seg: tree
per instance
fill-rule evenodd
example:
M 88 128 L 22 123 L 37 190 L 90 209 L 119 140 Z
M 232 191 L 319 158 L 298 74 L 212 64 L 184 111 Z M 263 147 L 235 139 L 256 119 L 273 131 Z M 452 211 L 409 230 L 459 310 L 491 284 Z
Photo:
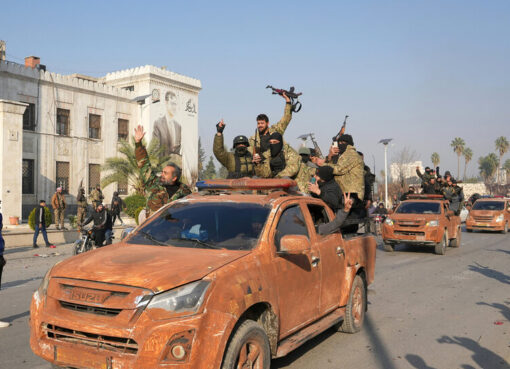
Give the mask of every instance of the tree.
M 451 143 L 451 147 L 453 147 L 453 151 L 457 154 L 458 158 L 458 167 L 457 178 L 460 178 L 460 157 L 462 154 L 465 144 L 465 143 L 463 139 L 459 137 L 456 137 Z
M 131 142 L 125 141 L 120 141 L 118 151 L 123 155 L 116 157 L 107 158 L 101 168 L 101 170 L 108 173 L 101 181 L 101 186 L 105 187 L 113 183 L 124 183 L 127 181 L 133 187 L 137 194 L 144 196 L 145 190 L 144 181 L 140 170 L 138 167 L 135 155 L 135 143 L 133 138 Z M 160 172 L 165 164 L 170 160 L 169 156 L 164 155 L 164 146 L 160 146 L 158 139 L 152 139 L 147 148 L 147 151 L 152 168 L 155 172 Z
M 466 169 L 468 164 L 472 159 L 473 153 L 471 149 L 469 148 L 464 148 L 463 150 L 463 154 L 465 161 L 464 174 L 463 179 L 466 180 Z
M 415 176 L 414 172 L 415 170 L 415 165 L 413 165 L 416 160 L 417 156 L 416 152 L 411 150 L 409 147 L 404 147 L 399 151 L 394 154 L 392 158 L 392 163 L 390 169 L 390 174 L 392 178 L 396 177 L 398 182 L 403 190 L 406 186 L 406 179 Z
M 508 141 L 505 136 L 501 136 L 496 139 L 495 144 L 496 149 L 499 154 L 499 163 L 502 163 L 502 158 L 504 155 L 509 149 L 510 145 Z M 497 183 L 501 182 L 500 181 L 499 169 L 498 167 L 497 174 Z
M 434 167 L 435 167 L 439 166 L 440 162 L 440 157 L 438 153 L 436 152 L 434 152 L 431 156 L 431 162 L 432 162 Z
M 494 175 L 496 172 L 499 163 L 498 158 L 495 153 L 491 153 L 484 157 L 480 157 L 478 161 L 480 173 L 486 184 L 491 184 L 494 180 Z
M 205 180 L 206 179 L 212 179 L 216 178 L 216 171 L 214 163 L 213 158 L 214 157 L 210 156 L 209 160 L 204 171 L 203 170 L 203 175 L 201 179 Z
M 198 147 L 198 172 L 199 178 L 203 178 L 204 166 L 203 166 L 205 162 L 206 158 L 205 152 L 203 149 L 201 142 L 201 138 L 199 136 Z
M 222 179 L 226 179 L 228 176 L 228 170 L 222 165 L 220 165 L 218 170 L 217 177 L 218 178 Z
M 507 183 L 509 182 L 510 176 L 510 159 L 507 159 L 504 164 L 503 167 L 504 171 L 505 170 L 507 178 Z

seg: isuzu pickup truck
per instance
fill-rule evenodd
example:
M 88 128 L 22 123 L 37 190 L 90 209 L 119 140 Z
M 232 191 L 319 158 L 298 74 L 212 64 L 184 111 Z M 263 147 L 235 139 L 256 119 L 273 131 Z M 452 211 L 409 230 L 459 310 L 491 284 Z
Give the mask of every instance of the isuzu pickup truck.
M 198 192 L 163 207 L 118 243 L 72 257 L 54 266 L 45 276 L 31 303 L 31 347 L 33 352 L 58 367 L 105 369 L 153 368 L 243 368 L 270 369 L 271 358 L 282 357 L 333 325 L 342 332 L 354 333 L 361 329 L 367 307 L 367 287 L 374 279 L 376 241 L 372 235 L 355 235 L 345 239 L 340 233 L 320 236 L 316 227 L 333 219 L 334 213 L 320 200 L 293 192 L 296 183 L 291 180 L 236 179 L 198 182 Z
M 497 231 L 507 234 L 510 222 L 510 198 L 483 198 L 477 200 L 473 205 L 466 220 L 466 231 L 471 232 L 474 230 Z

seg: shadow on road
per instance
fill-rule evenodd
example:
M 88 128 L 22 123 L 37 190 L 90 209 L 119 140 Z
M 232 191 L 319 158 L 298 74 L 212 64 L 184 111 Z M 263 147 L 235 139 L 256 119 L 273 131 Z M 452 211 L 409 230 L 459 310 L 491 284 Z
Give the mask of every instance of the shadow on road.
M 498 249 L 496 250 L 492 250 L 490 251 L 495 251 L 505 253 L 510 255 L 510 250 Z
M 485 302 L 478 302 L 477 305 L 487 306 L 492 307 L 499 310 L 500 312 L 506 320 L 510 322 L 510 301 L 505 301 L 505 304 L 498 303 L 494 303 L 490 304 Z
M 26 312 L 16 314 L 8 317 L 2 318 L 2 321 L 6 321 L 11 323 L 16 320 L 20 318 L 22 318 L 27 316 L 31 313 L 28 311 L 24 311 Z
M 510 276 L 499 271 L 492 269 L 492 268 L 481 265 L 478 263 L 474 263 L 477 265 L 469 265 L 469 270 L 480 273 L 481 274 L 485 276 L 496 280 L 502 283 L 506 284 L 510 284 Z
M 405 357 L 406 359 L 414 368 L 419 369 L 437 369 L 435 368 L 430 366 L 425 363 L 424 359 L 417 355 L 411 354 L 407 354 Z
M 18 280 L 4 283 L 3 282 L 1 287 L 3 291 L 3 289 L 15 287 L 33 281 L 40 280 L 43 278 L 41 277 L 37 277 L 33 278 L 21 280 Z
M 454 336 L 454 337 L 444 336 L 436 340 L 440 343 L 453 344 L 461 346 L 473 352 L 472 359 L 482 369 L 510 369 L 509 363 L 502 357 L 482 346 L 477 342 L 471 338 Z M 461 367 L 467 369 L 469 369 L 473 367 L 466 364 Z

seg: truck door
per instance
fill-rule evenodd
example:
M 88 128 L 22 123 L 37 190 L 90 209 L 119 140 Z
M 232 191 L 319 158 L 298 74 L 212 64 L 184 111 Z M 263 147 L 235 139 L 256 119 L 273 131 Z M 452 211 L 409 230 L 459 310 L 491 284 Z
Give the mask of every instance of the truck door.
M 280 338 L 287 336 L 317 318 L 319 313 L 320 293 L 320 283 L 319 252 L 315 244 L 311 241 L 309 228 L 300 205 L 295 203 L 287 205 L 283 204 L 277 215 L 276 225 L 270 234 L 275 252 L 273 265 L 275 285 L 278 291 L 279 304 Z M 311 246 L 309 250 L 299 255 L 291 255 L 279 254 L 281 238 L 286 235 L 303 235 L 308 237 Z
M 341 299 L 341 293 L 345 278 L 346 263 L 345 252 L 343 248 L 344 242 L 340 233 L 321 236 L 318 232 L 318 226 L 331 221 L 324 205 L 308 203 L 307 206 L 311 220 L 314 225 L 314 229 L 312 232 L 312 241 L 317 244 L 320 254 L 321 286 L 321 301 L 319 309 L 320 315 L 324 315 L 338 307 Z

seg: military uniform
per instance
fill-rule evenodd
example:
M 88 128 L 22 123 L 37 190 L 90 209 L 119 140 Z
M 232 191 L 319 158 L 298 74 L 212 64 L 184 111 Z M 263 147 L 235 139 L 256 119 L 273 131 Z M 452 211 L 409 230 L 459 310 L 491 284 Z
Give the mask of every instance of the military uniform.
M 364 164 L 363 160 L 354 147 L 350 145 L 348 145 L 344 153 L 340 155 L 336 164 L 330 163 L 328 165 L 332 166 L 336 181 L 339 185 L 343 193 L 356 193 L 361 201 L 364 197 Z
M 255 174 L 252 156 L 248 151 L 246 155 L 241 156 L 225 150 L 224 143 L 224 138 L 223 134 L 215 134 L 213 148 L 213 152 L 216 158 L 229 172 L 228 178 L 232 178 L 251 177 Z
M 314 164 L 310 162 L 306 163 L 305 163 L 300 160 L 299 165 L 298 173 L 295 179 L 299 188 L 300 191 L 307 194 L 309 193 L 308 186 L 312 177 L 313 177 L 316 171 L 316 168 L 307 164 Z
M 271 155 L 269 150 L 261 154 L 262 162 L 255 166 L 255 172 L 257 176 L 264 178 L 280 178 L 287 177 L 295 179 L 298 174 L 299 170 L 299 165 L 301 161 L 299 156 L 297 152 L 291 147 L 287 144 L 283 142 L 283 148 L 280 153 L 281 157 L 284 161 L 284 168 L 281 170 L 276 170 L 271 167 Z
M 77 197 L 77 202 L 78 206 L 77 213 L 77 224 L 82 224 L 84 221 L 87 213 L 87 209 L 88 205 L 86 197 L 84 193 L 80 191 Z
M 251 137 L 249 141 L 251 148 L 255 147 L 257 153 L 264 152 L 269 148 L 269 142 L 268 144 L 270 134 L 274 132 L 278 132 L 283 135 L 290 122 L 292 118 L 292 106 L 290 102 L 285 104 L 284 115 L 279 122 L 275 124 L 268 127 L 268 132 L 263 136 L 262 141 L 265 141 L 262 145 L 263 149 L 261 151 L 261 139 L 258 129 L 256 134 Z
M 166 188 L 161 183 L 160 179 L 152 169 L 150 163 L 148 154 L 145 148 L 141 142 L 135 144 L 135 155 L 138 167 L 141 171 L 145 191 L 148 193 L 147 202 L 147 217 L 168 203 L 186 196 L 192 192 L 187 185 L 180 182 L 176 183 L 178 187 L 171 197 Z
M 431 178 L 435 178 L 434 176 L 426 172 L 422 174 L 420 170 L 417 167 L 416 171 L 417 175 L 422 181 L 422 185 L 425 183 L 429 182 Z
M 89 197 L 90 196 L 94 210 L 96 209 L 99 204 L 101 204 L 104 198 L 104 197 L 101 190 L 95 189 L 90 193 Z

